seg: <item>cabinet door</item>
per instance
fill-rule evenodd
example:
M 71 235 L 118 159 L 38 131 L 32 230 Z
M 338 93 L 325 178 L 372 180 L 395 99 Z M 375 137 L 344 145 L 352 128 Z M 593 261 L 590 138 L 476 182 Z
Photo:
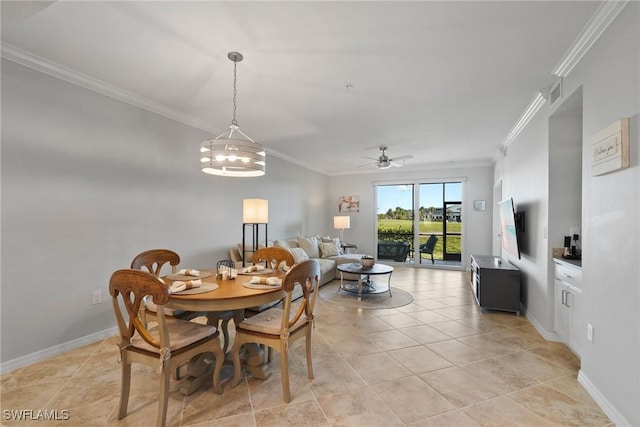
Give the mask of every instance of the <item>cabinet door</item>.
M 578 288 L 571 286 L 569 286 L 567 290 L 567 302 L 566 300 L 568 319 L 567 327 L 568 329 L 567 344 L 577 355 L 581 355 L 581 338 L 586 335 L 586 324 L 584 327 L 577 321 L 575 311 L 577 307 L 581 304 L 581 299 L 580 301 L 582 291 Z
M 555 308 L 554 312 L 555 316 L 554 324 L 556 333 L 558 334 L 562 342 L 568 343 L 569 325 L 569 310 L 566 304 L 568 296 L 568 288 L 564 283 L 556 279 L 554 281 Z

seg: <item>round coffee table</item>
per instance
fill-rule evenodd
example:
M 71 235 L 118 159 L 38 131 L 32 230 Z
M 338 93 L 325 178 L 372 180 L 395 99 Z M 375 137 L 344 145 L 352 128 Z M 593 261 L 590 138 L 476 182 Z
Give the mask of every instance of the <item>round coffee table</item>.
M 384 264 L 376 263 L 370 268 L 363 268 L 360 263 L 345 263 L 337 266 L 337 269 L 340 273 L 340 286 L 338 290 L 343 290 L 358 294 L 358 300 L 361 301 L 363 294 L 374 294 L 388 292 L 392 297 L 390 283 L 391 275 L 393 271 L 393 267 Z M 370 276 L 379 275 L 383 275 L 388 273 L 388 280 L 386 286 L 375 283 Z M 358 275 L 358 279 L 357 283 L 349 282 L 344 282 L 344 273 L 354 274 Z

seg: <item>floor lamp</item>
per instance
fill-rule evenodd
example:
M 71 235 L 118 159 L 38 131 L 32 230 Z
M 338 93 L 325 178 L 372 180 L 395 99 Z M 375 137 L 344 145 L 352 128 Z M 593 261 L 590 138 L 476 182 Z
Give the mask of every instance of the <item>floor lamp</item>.
M 267 246 L 268 207 L 268 200 L 264 199 L 243 199 L 243 225 L 242 250 L 243 268 L 246 264 L 247 254 L 248 253 L 252 256 L 258 250 L 259 232 L 259 225 L 264 224 L 265 242 L 265 246 Z M 245 249 L 246 241 L 246 227 L 247 225 L 251 226 L 252 234 L 252 245 L 250 251 Z
M 350 227 L 350 216 L 334 216 L 333 221 L 334 219 L 334 229 L 340 229 L 341 231 L 341 235 L 340 239 L 341 243 L 344 243 L 344 229 L 349 229 Z

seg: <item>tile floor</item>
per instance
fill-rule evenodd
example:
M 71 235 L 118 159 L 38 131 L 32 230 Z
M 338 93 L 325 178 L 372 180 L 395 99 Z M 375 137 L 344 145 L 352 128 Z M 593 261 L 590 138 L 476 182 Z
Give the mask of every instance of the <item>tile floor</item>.
M 313 349 L 315 378 L 310 382 L 306 377 L 303 339 L 291 347 L 291 380 L 292 402 L 287 405 L 282 402 L 278 358 L 275 352 L 273 375 L 265 381 L 248 378 L 236 388 L 230 387 L 231 368 L 223 370 L 224 393 L 218 396 L 210 388 L 185 397 L 179 393 L 179 383 L 172 382 L 167 421 L 168 426 L 536 426 L 607 426 L 612 424 L 576 380 L 580 362 L 564 345 L 545 341 L 524 317 L 498 312 L 482 313 L 475 304 L 464 272 L 399 267 L 393 274 L 392 285 L 412 292 L 415 299 L 412 304 L 397 309 L 361 310 L 339 306 L 317 299 Z M 6 421 L 3 410 L 18 409 L 68 409 L 70 420 L 58 422 L 63 426 L 145 426 L 154 424 L 157 410 L 157 377 L 154 370 L 139 365 L 134 368 L 128 417 L 120 421 L 116 419 L 120 371 L 113 339 L 108 339 L 0 376 L 2 425 L 26 425 L 30 422 Z M 30 425 L 45 426 L 56 422 L 34 421 Z

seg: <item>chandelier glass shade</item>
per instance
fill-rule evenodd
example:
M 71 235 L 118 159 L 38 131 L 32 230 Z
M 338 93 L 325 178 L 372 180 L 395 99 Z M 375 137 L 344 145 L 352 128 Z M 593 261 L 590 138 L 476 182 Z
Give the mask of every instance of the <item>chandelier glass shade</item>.
M 243 57 L 239 52 L 229 52 L 228 57 L 234 64 L 233 118 L 229 130 L 215 138 L 202 142 L 200 148 L 201 156 L 200 160 L 202 172 L 214 175 L 234 177 L 257 177 L 265 174 L 266 156 L 264 148 L 241 131 L 236 120 L 237 97 L 236 80 L 236 63 L 242 61 Z

